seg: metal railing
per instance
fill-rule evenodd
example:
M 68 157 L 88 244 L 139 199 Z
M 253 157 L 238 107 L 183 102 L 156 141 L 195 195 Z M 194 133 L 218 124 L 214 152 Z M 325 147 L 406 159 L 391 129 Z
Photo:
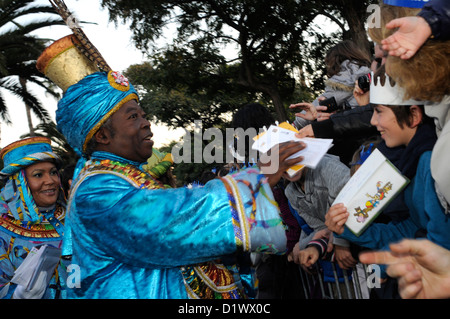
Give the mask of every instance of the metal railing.
M 351 274 L 347 271 L 342 269 L 343 284 L 339 279 L 339 278 L 335 262 L 331 262 L 334 281 L 326 280 L 324 279 L 323 270 L 318 263 L 315 264 L 313 273 L 309 273 L 300 266 L 299 267 L 302 288 L 306 299 L 369 299 L 369 290 L 367 276 L 368 272 L 366 265 L 360 264 L 353 268 Z

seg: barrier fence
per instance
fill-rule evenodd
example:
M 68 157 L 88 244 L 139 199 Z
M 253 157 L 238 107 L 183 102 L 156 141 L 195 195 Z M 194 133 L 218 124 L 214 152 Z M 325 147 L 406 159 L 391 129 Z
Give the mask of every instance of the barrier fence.
M 369 299 L 370 288 L 373 288 L 368 275 L 372 270 L 365 265 L 361 264 L 357 264 L 351 271 L 342 270 L 342 275 L 339 276 L 336 263 L 331 262 L 332 273 L 335 280 L 326 279 L 324 275 L 324 271 L 320 264 L 316 263 L 312 272 L 306 272 L 300 265 L 299 268 L 300 276 L 303 292 L 306 299 Z

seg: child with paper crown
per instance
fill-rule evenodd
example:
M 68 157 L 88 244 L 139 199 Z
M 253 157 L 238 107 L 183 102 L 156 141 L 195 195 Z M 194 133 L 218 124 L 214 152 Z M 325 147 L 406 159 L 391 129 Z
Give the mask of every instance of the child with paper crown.
M 332 205 L 326 216 L 326 224 L 330 230 L 334 232 L 337 238 L 344 238 L 361 246 L 373 249 L 387 249 L 389 244 L 405 238 L 415 238 L 424 237 L 446 248 L 450 248 L 450 221 L 446 216 L 437 196 L 430 170 L 431 151 L 437 139 L 434 126 L 432 120 L 425 115 L 421 102 L 413 100 L 404 100 L 404 91 L 387 76 L 382 67 L 374 77 L 370 92 L 370 100 L 375 109 L 371 122 L 380 132 L 388 147 L 403 145 L 405 149 L 402 155 L 402 161 L 397 163 L 397 167 L 403 175 L 410 179 L 410 184 L 397 196 L 404 196 L 405 202 L 410 210 L 410 217 L 401 222 L 384 224 L 373 223 L 358 237 L 349 231 L 345 224 L 350 215 L 346 207 L 341 204 Z
M 408 97 L 421 101 L 425 108 L 425 113 L 435 121 L 438 139 L 434 147 L 431 160 L 431 172 L 434 179 L 437 194 L 448 215 L 450 211 L 450 168 L 446 160 L 450 146 L 450 93 L 450 58 L 450 42 L 448 38 L 448 26 L 449 21 L 448 12 L 449 5 L 447 0 L 428 1 L 424 0 L 386 0 L 380 3 L 380 25 L 374 28 L 369 28 L 368 32 L 373 41 L 380 44 L 397 31 L 396 29 L 388 26 L 391 21 L 406 17 L 418 18 L 417 16 L 425 18 L 432 28 L 433 36 L 427 39 L 417 52 L 407 60 L 396 56 L 388 55 L 386 62 L 386 70 L 399 86 L 403 88 Z M 447 38 L 442 34 L 447 33 Z

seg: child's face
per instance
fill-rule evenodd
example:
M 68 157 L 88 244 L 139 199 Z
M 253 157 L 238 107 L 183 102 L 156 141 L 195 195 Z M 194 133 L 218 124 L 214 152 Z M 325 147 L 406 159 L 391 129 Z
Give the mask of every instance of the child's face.
M 382 138 L 385 142 L 387 146 L 392 148 L 403 145 L 408 145 L 415 133 L 417 129 L 403 125 L 403 129 L 399 124 L 395 115 L 391 108 L 383 105 L 378 105 L 374 108 L 374 112 L 371 120 L 371 124 L 377 128 L 380 133 Z

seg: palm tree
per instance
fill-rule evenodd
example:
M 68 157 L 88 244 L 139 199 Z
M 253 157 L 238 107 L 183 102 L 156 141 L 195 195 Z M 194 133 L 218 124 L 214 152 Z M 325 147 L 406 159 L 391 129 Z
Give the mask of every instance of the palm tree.
M 0 116 L 4 122 L 10 124 L 9 111 L 1 91 L 7 91 L 18 97 L 24 102 L 27 109 L 27 113 L 30 114 L 30 109 L 44 123 L 51 121 L 50 116 L 37 98 L 29 92 L 27 85 L 28 82 L 34 83 L 43 88 L 49 93 L 56 97 L 58 96 L 52 84 L 41 74 L 36 69 L 35 64 L 38 57 L 45 47 L 46 40 L 30 35 L 31 32 L 44 27 L 65 24 L 50 5 L 34 5 L 35 0 L 0 0 Z M 42 13 L 52 15 L 41 21 L 31 20 L 31 14 Z M 33 135 L 33 128 L 30 115 L 28 120 L 30 129 L 30 134 Z M 26 20 L 30 20 L 28 23 L 18 22 Z

